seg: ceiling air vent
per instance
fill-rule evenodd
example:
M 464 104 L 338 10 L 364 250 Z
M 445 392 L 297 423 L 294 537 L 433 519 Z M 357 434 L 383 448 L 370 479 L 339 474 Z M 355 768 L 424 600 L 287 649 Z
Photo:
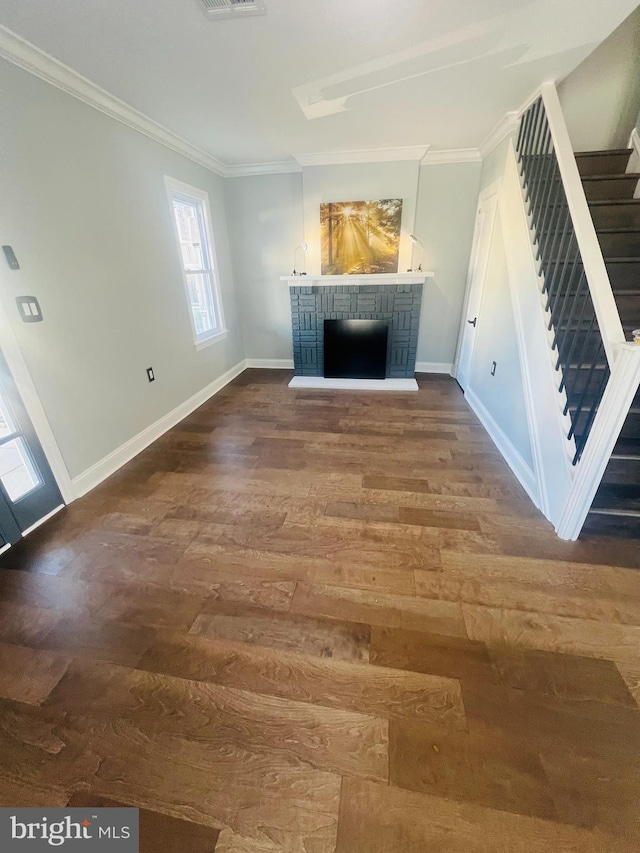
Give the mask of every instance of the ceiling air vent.
M 267 12 L 265 0 L 198 0 L 198 3 L 202 9 L 206 17 L 211 20 L 218 20 L 223 18 L 244 17 L 259 15 L 265 15 Z

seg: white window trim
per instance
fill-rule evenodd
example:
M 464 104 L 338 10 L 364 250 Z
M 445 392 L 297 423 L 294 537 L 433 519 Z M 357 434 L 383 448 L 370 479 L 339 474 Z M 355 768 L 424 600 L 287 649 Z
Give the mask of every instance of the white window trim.
M 198 351 L 226 338 L 228 334 L 224 314 L 216 249 L 211 221 L 211 216 L 208 192 L 165 175 L 164 179 L 177 255 L 182 277 L 190 323 L 195 347 Z M 202 205 L 203 214 L 210 253 L 211 270 L 212 298 L 219 325 L 214 329 L 198 334 L 195 326 L 186 274 L 183 261 L 179 234 L 173 206 L 173 196 L 175 192 L 198 200 Z
M 228 336 L 228 330 L 224 329 L 211 333 L 206 333 L 201 335 L 195 345 L 196 350 L 201 350 L 219 341 L 226 339 Z

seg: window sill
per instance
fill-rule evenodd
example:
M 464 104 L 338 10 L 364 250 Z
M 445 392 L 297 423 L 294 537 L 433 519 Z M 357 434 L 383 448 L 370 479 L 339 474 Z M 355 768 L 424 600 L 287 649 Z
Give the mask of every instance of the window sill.
M 223 330 L 214 333 L 207 337 L 200 337 L 195 343 L 195 349 L 198 351 L 203 349 L 219 341 L 226 339 L 228 335 L 228 330 Z

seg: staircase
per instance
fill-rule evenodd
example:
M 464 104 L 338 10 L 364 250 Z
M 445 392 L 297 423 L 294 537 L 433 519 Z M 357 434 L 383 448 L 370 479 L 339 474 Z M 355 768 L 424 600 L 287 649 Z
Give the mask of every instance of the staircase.
M 632 340 L 632 330 L 640 328 L 640 199 L 633 198 L 640 176 L 626 172 L 632 150 L 623 150 L 576 153 L 577 163 L 627 340 Z M 640 392 L 637 393 L 586 520 L 583 533 L 640 538 Z M 589 369 L 591 364 L 570 366 L 570 370 Z M 592 352 L 596 345 L 597 332 L 593 331 Z M 594 371 L 604 369 L 603 363 L 593 366 Z
M 546 82 L 522 116 L 515 151 L 515 161 L 533 253 L 536 284 L 540 289 L 559 407 L 554 406 L 544 384 L 538 381 L 543 370 L 542 340 L 522 326 L 522 344 L 531 351 L 530 386 L 537 394 L 528 414 L 535 434 L 538 474 L 545 513 L 562 539 L 574 539 L 584 532 L 640 539 L 640 347 L 631 343 L 633 329 L 640 329 L 640 199 L 634 199 L 640 174 L 628 172 L 631 149 L 574 153 L 555 86 Z M 528 281 L 523 247 L 514 250 L 512 261 L 520 280 Z M 569 454 L 570 468 L 564 468 L 565 450 Z M 529 301 L 529 312 L 536 310 Z

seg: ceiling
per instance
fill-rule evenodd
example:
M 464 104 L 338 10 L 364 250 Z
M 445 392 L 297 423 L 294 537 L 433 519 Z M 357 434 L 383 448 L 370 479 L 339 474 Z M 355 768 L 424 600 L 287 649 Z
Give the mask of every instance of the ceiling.
M 636 0 L 463 0 L 267 0 L 268 16 L 208 22 L 194 0 L 1 0 L 0 23 L 207 153 L 229 164 L 281 161 L 298 154 L 429 145 L 431 150 L 478 147 L 508 110 L 517 109 L 543 80 L 563 78 L 638 6 Z

